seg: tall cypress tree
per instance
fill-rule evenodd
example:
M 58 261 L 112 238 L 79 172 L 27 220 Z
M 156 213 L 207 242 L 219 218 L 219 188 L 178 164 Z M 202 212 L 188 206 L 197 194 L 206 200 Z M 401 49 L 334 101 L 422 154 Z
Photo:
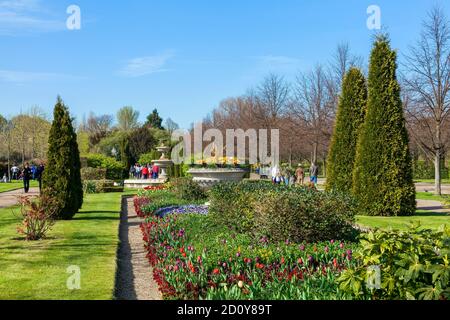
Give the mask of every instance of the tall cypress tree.
M 47 165 L 44 172 L 43 179 L 43 192 L 57 199 L 58 203 L 57 218 L 70 221 L 82 206 L 83 202 L 83 191 L 80 172 L 81 166 L 80 158 L 76 134 L 74 130 L 69 112 L 59 96 L 54 109 L 54 118 L 50 132 L 49 139 L 49 148 L 47 158 Z
M 345 192 L 351 192 L 352 188 L 352 179 L 355 160 L 358 137 L 361 126 L 364 122 L 366 112 L 367 94 L 366 80 L 364 76 L 358 68 L 351 68 L 344 78 L 342 86 L 342 91 L 339 102 L 334 132 L 330 147 L 327 169 L 327 190 L 333 190 Z
M 400 87 L 396 77 L 397 61 L 397 53 L 390 48 L 390 43 L 387 36 L 378 36 L 374 44 L 371 56 L 368 84 L 368 98 L 367 113 L 358 144 L 353 180 L 353 191 L 359 202 L 361 213 L 368 215 L 385 216 L 414 215 L 416 209 L 415 196 L 415 189 L 412 172 L 412 161 L 408 145 L 409 140 L 405 122 L 404 113 L 400 96 Z

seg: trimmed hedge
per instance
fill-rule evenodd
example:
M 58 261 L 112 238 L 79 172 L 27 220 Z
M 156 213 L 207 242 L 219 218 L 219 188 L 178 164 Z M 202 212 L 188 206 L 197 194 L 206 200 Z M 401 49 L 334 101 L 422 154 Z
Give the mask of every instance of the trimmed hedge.
M 214 223 L 226 226 L 240 233 L 250 234 L 258 238 L 267 237 L 275 241 L 283 241 L 288 240 L 298 242 L 306 241 L 311 242 L 338 239 L 345 240 L 354 238 L 355 232 L 353 226 L 355 214 L 355 204 L 350 195 L 317 191 L 317 190 L 300 187 L 291 188 L 264 183 L 254 183 L 242 182 L 238 183 L 222 183 L 214 186 L 210 192 L 210 217 Z
M 88 167 L 86 168 L 82 168 L 81 171 L 81 177 L 83 181 L 90 180 L 106 180 L 107 176 L 107 169 L 101 168 L 94 168 Z
M 124 188 L 125 187 L 118 187 L 114 186 L 114 181 L 108 180 L 86 180 L 84 181 L 83 182 L 83 190 L 84 192 L 89 194 L 96 193 L 106 193 L 119 192 L 123 192 Z
M 99 154 L 87 154 L 82 157 L 82 162 L 86 163 L 86 167 L 95 168 L 99 168 L 106 169 L 106 179 L 111 180 L 121 180 L 128 176 L 128 168 L 126 168 L 124 164 L 118 161 L 113 158 L 109 157 Z

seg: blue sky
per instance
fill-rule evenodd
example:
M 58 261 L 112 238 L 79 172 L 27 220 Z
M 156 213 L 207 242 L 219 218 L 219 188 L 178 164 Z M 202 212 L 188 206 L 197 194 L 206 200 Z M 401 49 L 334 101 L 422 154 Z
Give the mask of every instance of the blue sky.
M 225 98 L 245 93 L 250 87 L 254 87 L 271 71 L 292 80 L 299 71 L 308 70 L 318 63 L 327 63 L 339 43 L 348 41 L 353 52 L 368 59 L 373 32 L 366 27 L 368 5 L 376 4 L 381 8 L 383 28 L 389 32 L 393 47 L 403 53 L 419 36 L 422 21 L 434 4 L 439 4 L 450 14 L 450 4 L 443 0 L 403 0 L 399 1 L 363 0 L 279 0 L 236 0 L 194 1 L 148 0 L 109 1 L 103 0 L 0 0 L 0 113 L 9 116 L 37 104 L 50 114 L 59 93 L 77 119 L 93 110 L 97 114 L 114 114 L 123 105 L 131 105 L 140 111 L 142 120 L 156 107 L 164 118 L 170 117 L 184 127 L 201 119 Z M 81 8 L 81 30 L 71 31 L 66 28 L 67 7 L 74 4 Z

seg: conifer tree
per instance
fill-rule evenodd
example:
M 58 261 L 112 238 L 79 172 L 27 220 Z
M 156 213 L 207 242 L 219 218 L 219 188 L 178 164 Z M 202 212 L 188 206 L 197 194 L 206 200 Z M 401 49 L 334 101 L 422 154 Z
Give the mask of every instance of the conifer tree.
M 82 206 L 83 202 L 83 191 L 80 172 L 81 164 L 77 140 L 77 136 L 74 130 L 71 117 L 67 108 L 59 96 L 54 109 L 54 117 L 49 137 L 49 147 L 47 157 L 47 163 L 43 177 L 43 192 L 57 199 L 58 208 L 57 215 L 57 219 L 70 220 L 77 213 Z
M 408 144 L 409 140 L 400 93 L 400 87 L 396 77 L 397 61 L 397 53 L 390 48 L 390 43 L 386 36 L 378 36 L 374 44 L 371 55 L 368 85 L 368 95 L 367 114 L 359 137 L 353 180 L 353 192 L 358 200 L 361 213 L 366 215 L 387 216 L 414 215 L 416 209 L 415 196 L 415 187 L 413 182 L 412 161 Z
M 335 127 L 330 147 L 327 169 L 327 190 L 332 190 L 344 192 L 351 192 L 352 188 L 352 179 L 355 160 L 358 137 L 361 126 L 364 122 L 366 112 L 367 94 L 366 79 L 359 69 L 355 68 L 351 68 L 347 73 L 344 78 L 342 86 L 342 92 L 339 101 Z

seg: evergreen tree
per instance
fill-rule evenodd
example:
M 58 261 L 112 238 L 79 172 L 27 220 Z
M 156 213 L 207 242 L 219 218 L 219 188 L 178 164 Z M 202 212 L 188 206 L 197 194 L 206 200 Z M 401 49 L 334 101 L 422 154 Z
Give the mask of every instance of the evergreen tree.
M 59 96 L 54 109 L 54 118 L 49 137 L 49 146 L 47 158 L 47 165 L 44 172 L 43 179 L 43 192 L 57 199 L 58 208 L 57 215 L 57 219 L 70 220 L 75 215 L 82 206 L 83 200 L 83 191 L 80 172 L 81 164 L 76 134 L 73 127 L 69 112 Z
M 333 190 L 345 192 L 351 192 L 352 188 L 352 178 L 356 154 L 357 141 L 361 126 L 364 122 L 366 112 L 367 94 L 366 81 L 364 76 L 358 68 L 351 68 L 345 76 L 343 81 L 341 96 L 339 102 L 334 132 L 331 143 L 327 168 L 327 190 Z
M 148 116 L 147 117 L 147 121 L 145 125 L 150 128 L 161 129 L 162 131 L 163 127 L 162 124 L 163 120 L 159 115 L 157 109 L 154 109 L 152 113 Z
M 405 122 L 404 113 L 400 96 L 400 87 L 396 77 L 397 61 L 397 55 L 395 51 L 391 50 L 389 41 L 386 36 L 379 36 L 375 41 L 371 56 L 368 84 L 368 102 L 366 119 L 361 131 L 358 143 L 356 160 L 353 179 L 353 191 L 359 202 L 361 213 L 368 215 L 386 216 L 413 215 L 416 209 L 415 196 L 415 189 L 412 172 L 412 161 L 408 145 L 409 140 Z

